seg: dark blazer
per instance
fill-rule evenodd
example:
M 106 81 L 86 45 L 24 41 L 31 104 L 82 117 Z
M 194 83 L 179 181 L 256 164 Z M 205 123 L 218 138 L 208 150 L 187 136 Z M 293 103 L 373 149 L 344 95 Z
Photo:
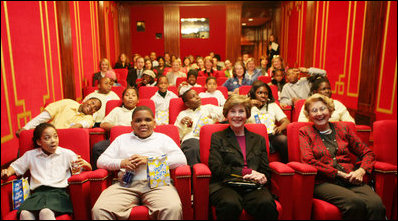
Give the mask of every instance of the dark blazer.
M 212 174 L 209 189 L 209 193 L 211 194 L 223 187 L 222 182 L 227 178 L 231 178 L 230 174 L 242 175 L 242 169 L 244 165 L 244 161 L 242 152 L 235 135 L 231 128 L 229 127 L 222 131 L 214 133 L 211 138 L 211 144 L 208 163 Z M 265 175 L 267 179 L 267 183 L 270 183 L 271 173 L 269 166 L 267 151 L 264 137 L 255 133 L 248 131 L 245 127 L 246 154 L 247 167 Z
M 94 73 L 92 81 L 92 86 L 95 87 L 95 83 L 97 80 L 99 84 L 99 80 L 102 78 L 101 73 L 102 72 L 96 72 L 98 73 Z
M 136 87 L 137 85 L 136 86 L 136 81 L 138 76 L 137 73 L 137 69 L 129 69 L 128 72 L 128 74 L 126 79 L 127 83 L 129 86 L 133 86 Z
M 123 67 L 122 63 L 119 63 L 117 62 L 114 67 L 114 69 L 126 69 L 124 68 L 130 69 L 130 63 L 126 63 Z

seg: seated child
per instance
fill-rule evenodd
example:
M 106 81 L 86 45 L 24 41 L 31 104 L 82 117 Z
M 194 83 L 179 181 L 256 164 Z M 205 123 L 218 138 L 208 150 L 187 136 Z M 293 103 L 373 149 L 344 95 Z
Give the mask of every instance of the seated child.
M 216 78 L 214 77 L 209 77 L 206 79 L 206 83 L 205 88 L 207 89 L 206 92 L 202 92 L 198 95 L 202 98 L 213 97 L 217 98 L 219 106 L 222 108 L 226 100 L 224 96 L 221 91 L 217 90 L 217 85 Z
M 6 178 L 14 174 L 21 176 L 28 170 L 30 171 L 30 189 L 32 193 L 21 205 L 18 210 L 17 215 L 21 220 L 31 219 L 32 220 L 38 218 L 41 220 L 55 220 L 56 215 L 73 213 L 73 208 L 66 188 L 68 187 L 68 178 L 71 177 L 70 164 L 73 161 L 77 161 L 77 165 L 84 170 L 91 170 L 91 165 L 71 150 L 58 146 L 59 142 L 57 131 L 53 125 L 48 123 L 41 123 L 35 129 L 33 133 L 33 143 L 36 148 L 28 151 L 21 157 L 12 163 L 8 168 L 1 171 L 1 177 Z
M 197 84 L 197 77 L 198 72 L 196 69 L 192 69 L 188 72 L 187 77 L 187 81 L 182 82 L 178 87 L 178 91 L 180 96 L 186 92 L 189 89 L 193 87 L 202 87 L 201 85 Z
M 199 135 L 200 129 L 203 125 L 208 124 L 213 124 L 224 120 L 223 112 L 223 108 L 221 107 L 209 104 L 205 105 L 201 105 L 201 99 L 195 90 L 189 88 L 181 97 L 185 105 L 188 109 L 181 111 L 178 115 L 174 125 L 178 127 L 181 140 L 181 149 L 184 153 L 190 166 L 200 162 L 199 141 Z
M 284 85 L 286 84 L 285 75 L 284 71 L 282 69 L 278 69 L 273 71 L 273 76 L 271 82 L 270 81 L 268 85 L 273 85 L 277 86 L 278 90 L 278 97 L 280 97 L 280 94 Z
M 317 75 L 326 76 L 326 71 L 321 69 L 313 68 L 299 68 L 301 69 L 295 68 L 289 68 L 287 71 L 287 78 L 289 82 L 284 85 L 279 98 L 281 107 L 287 107 L 285 106 L 293 105 L 295 101 L 308 98 L 308 93 L 309 95 L 311 85 L 309 80 L 305 76 L 299 80 L 300 71 L 308 74 L 309 77 L 313 77 Z
M 56 129 L 73 128 L 91 128 L 95 123 L 94 119 L 92 115 L 99 110 L 102 106 L 101 100 L 95 97 L 92 97 L 81 104 L 71 99 L 63 99 L 52 103 L 46 106 L 44 110 L 37 116 L 28 122 L 25 126 L 21 128 L 16 132 L 17 138 L 22 130 L 34 129 L 38 124 L 48 122 L 54 125 Z
M 122 102 L 123 102 L 121 107 L 116 107 L 107 115 L 105 117 L 99 126 L 109 133 L 113 126 L 131 126 L 131 119 L 132 113 L 136 107 L 139 98 L 138 97 L 137 89 L 133 87 L 128 87 L 123 91 L 122 98 Z M 93 145 L 91 160 L 94 170 L 97 169 L 97 161 L 100 155 L 107 149 L 110 144 L 110 140 L 106 139 L 101 141 Z
M 154 100 L 156 113 L 155 114 L 156 124 L 159 125 L 165 124 L 169 124 L 169 104 L 171 99 L 174 98 L 178 98 L 178 96 L 174 93 L 168 90 L 169 85 L 167 76 L 162 75 L 158 77 L 157 86 L 160 89 L 149 99 Z
M 151 70 L 145 70 L 143 73 L 142 77 L 142 81 L 137 85 L 137 89 L 138 88 L 142 86 L 155 86 L 156 84 L 155 77 L 156 79 L 156 74 Z
M 133 111 L 131 125 L 133 132 L 119 135 L 112 143 L 106 151 L 102 154 L 98 160 L 98 167 L 112 171 L 121 171 L 126 170 L 135 172 L 131 184 L 122 186 L 120 182 L 115 183 L 103 191 L 96 202 L 92 210 L 93 220 L 102 220 L 107 219 L 112 220 L 121 219 L 125 220 L 129 218 L 132 208 L 139 205 L 145 205 L 150 210 L 149 215 L 152 220 L 178 220 L 182 219 L 182 205 L 177 191 L 173 184 L 150 188 L 149 186 L 147 165 L 149 157 L 158 157 L 163 155 L 167 156 L 167 165 L 171 169 L 187 164 L 185 157 L 178 145 L 167 135 L 153 131 L 155 126 L 154 113 L 146 106 L 139 106 Z
M 94 127 L 98 127 L 101 122 L 105 116 L 106 103 L 110 100 L 120 100 L 120 97 L 113 91 L 112 90 L 112 83 L 111 85 L 112 80 L 107 77 L 103 77 L 105 78 L 101 78 L 98 85 L 98 89 L 91 93 L 86 96 L 83 101 L 84 102 L 93 97 L 100 99 L 102 103 L 101 107 L 97 113 L 93 115 L 94 118 L 96 123 L 95 123 Z

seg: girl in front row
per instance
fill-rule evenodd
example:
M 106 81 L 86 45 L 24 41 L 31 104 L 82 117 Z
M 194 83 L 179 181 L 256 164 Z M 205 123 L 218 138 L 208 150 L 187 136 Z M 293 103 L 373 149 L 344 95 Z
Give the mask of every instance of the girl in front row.
M 68 178 L 71 176 L 70 167 L 71 162 L 76 160 L 76 164 L 86 170 L 91 170 L 91 165 L 80 157 L 76 155 L 73 151 L 58 146 L 59 140 L 57 132 L 54 126 L 48 123 L 42 123 L 37 126 L 33 133 L 33 142 L 35 147 L 40 147 L 26 152 L 23 156 L 14 161 L 8 168 L 1 171 L 1 177 L 6 178 L 14 174 L 19 176 L 25 174 L 26 170 L 30 170 L 30 189 L 32 194 L 21 204 L 17 213 L 21 220 L 32 220 L 38 218 L 41 220 L 55 220 L 55 217 L 62 214 L 73 213 L 73 207 L 66 189 L 68 185 Z

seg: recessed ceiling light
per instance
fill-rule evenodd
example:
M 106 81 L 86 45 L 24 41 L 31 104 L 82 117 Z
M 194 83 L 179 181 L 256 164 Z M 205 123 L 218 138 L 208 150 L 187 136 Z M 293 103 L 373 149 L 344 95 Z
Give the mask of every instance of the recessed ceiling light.
M 242 23 L 242 26 L 246 26 L 247 24 L 246 23 Z
M 253 21 L 253 18 L 249 18 L 248 21 Z

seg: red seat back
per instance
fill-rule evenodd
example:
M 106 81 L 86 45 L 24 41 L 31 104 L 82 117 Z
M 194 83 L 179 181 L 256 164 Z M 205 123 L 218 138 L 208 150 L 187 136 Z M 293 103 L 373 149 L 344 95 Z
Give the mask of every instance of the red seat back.
M 178 128 L 176 126 L 172 125 L 168 124 L 170 125 L 157 125 L 154 129 L 155 132 L 162 133 L 167 135 L 173 139 L 178 146 L 180 146 L 180 140 Z M 131 127 L 129 126 L 115 126 L 111 128 L 110 135 L 110 142 L 113 142 L 115 138 L 122 134 L 129 133 L 133 131 Z
M 176 120 L 179 113 L 187 108 L 182 100 L 182 98 L 173 98 L 170 100 L 169 109 L 169 124 L 174 124 Z M 208 104 L 212 104 L 218 106 L 218 100 L 214 97 L 211 97 L 207 98 L 201 98 L 202 105 Z
M 77 154 L 83 156 L 81 157 L 90 163 L 90 149 L 89 130 L 81 128 L 70 128 L 66 129 L 57 129 L 59 140 L 59 146 L 65 148 L 69 149 L 73 151 Z M 19 146 L 20 157 L 26 152 L 35 148 L 32 141 L 33 135 L 33 129 L 31 130 L 26 130 L 22 131 L 20 135 Z
M 113 90 L 122 100 L 122 95 L 124 90 L 125 90 L 126 87 L 122 86 L 113 86 L 112 88 L 112 92 Z M 92 87 L 91 86 L 83 88 L 83 97 L 85 97 L 89 94 L 93 92 L 99 88 L 97 87 Z
M 270 85 L 271 91 L 273 96 L 276 102 L 277 101 L 279 103 L 278 88 L 276 85 Z
M 112 70 L 116 73 L 117 81 L 120 82 L 120 80 L 125 80 L 127 79 L 128 71 L 125 67 L 124 69 L 114 69 Z
M 293 111 L 292 116 L 292 122 L 297 122 L 300 115 L 301 109 L 302 109 L 304 104 L 306 100 L 307 99 L 301 99 L 294 102 L 294 107 L 292 111 Z
M 262 75 L 258 77 L 258 80 L 265 82 L 263 83 L 267 83 L 271 82 L 271 76 L 266 76 Z
M 176 85 L 177 87 L 183 82 L 187 80 L 187 77 L 177 77 L 176 81 Z
M 206 83 L 206 77 L 197 77 L 197 84 L 202 85 L 200 86 L 204 87 Z
M 373 129 L 374 145 L 373 149 L 376 156 L 376 160 L 389 163 L 397 166 L 397 120 L 380 120 L 373 123 Z
M 222 86 L 228 79 L 228 77 L 217 77 L 216 80 L 218 86 Z
M 243 85 L 239 87 L 239 94 L 242 95 L 247 95 L 249 92 L 252 86 L 250 85 Z
M 218 90 L 224 95 L 225 99 L 228 99 L 228 89 L 224 86 L 218 86 L 217 89 Z
M 109 114 L 115 107 L 121 107 L 122 103 L 122 101 L 120 100 L 109 100 L 106 105 L 105 116 Z M 137 106 L 148 106 L 153 112 L 155 115 L 155 105 L 153 101 L 149 99 L 139 99 Z
M 200 140 L 199 138 L 200 146 L 200 158 L 201 162 L 207 165 L 208 165 L 209 152 L 211 144 L 211 137 L 213 133 L 224 130 L 229 127 L 229 124 L 207 124 L 209 125 L 204 125 L 200 130 Z M 260 135 L 263 136 L 266 142 L 267 152 L 269 158 L 269 143 L 267 130 L 264 124 L 246 124 L 245 127 L 250 131 Z
M 202 92 L 205 92 L 206 90 L 206 88 L 204 87 L 192 87 L 191 89 L 195 90 L 198 94 Z

